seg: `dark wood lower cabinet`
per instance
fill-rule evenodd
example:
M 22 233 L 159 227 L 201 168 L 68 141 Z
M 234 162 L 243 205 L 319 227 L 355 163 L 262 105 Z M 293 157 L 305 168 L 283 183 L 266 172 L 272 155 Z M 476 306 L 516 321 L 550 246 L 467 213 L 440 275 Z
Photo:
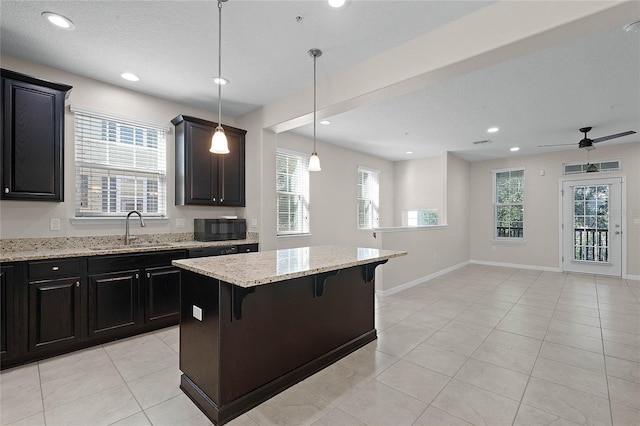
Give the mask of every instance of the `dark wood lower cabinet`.
M 0 365 L 2 369 L 169 326 L 178 324 L 180 320 L 180 298 L 181 270 L 171 265 L 172 260 L 189 257 L 189 250 L 168 250 L 166 251 L 26 261 L 1 264 L 0 273 Z M 244 251 L 257 250 L 257 244 L 242 246 Z
M 55 348 L 63 348 L 81 339 L 81 277 L 71 277 L 54 280 L 37 281 L 29 283 L 28 347 L 29 351 L 40 351 Z
M 16 349 L 15 344 L 15 330 L 14 295 L 14 270 L 13 266 L 2 266 L 0 270 L 0 357 L 3 359 L 10 359 L 14 357 Z
M 173 267 L 159 267 L 146 269 L 145 274 L 146 299 L 145 312 L 145 322 L 148 323 L 169 321 L 178 322 L 180 311 L 180 269 Z
M 135 328 L 140 322 L 138 304 L 138 291 L 140 275 L 139 270 L 129 270 L 112 273 L 95 275 L 89 275 L 89 303 L 88 307 L 89 319 L 89 338 L 100 335 L 104 336 L 121 334 L 123 330 Z

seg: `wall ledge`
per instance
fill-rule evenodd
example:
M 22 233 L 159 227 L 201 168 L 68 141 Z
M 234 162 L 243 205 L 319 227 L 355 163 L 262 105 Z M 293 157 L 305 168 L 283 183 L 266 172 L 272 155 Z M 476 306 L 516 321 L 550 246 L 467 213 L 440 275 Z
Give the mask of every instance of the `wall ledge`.
M 444 229 L 449 226 L 446 224 L 439 225 L 422 226 L 412 227 L 390 227 L 374 228 L 371 230 L 375 233 L 383 233 L 402 232 L 425 231 L 436 229 Z

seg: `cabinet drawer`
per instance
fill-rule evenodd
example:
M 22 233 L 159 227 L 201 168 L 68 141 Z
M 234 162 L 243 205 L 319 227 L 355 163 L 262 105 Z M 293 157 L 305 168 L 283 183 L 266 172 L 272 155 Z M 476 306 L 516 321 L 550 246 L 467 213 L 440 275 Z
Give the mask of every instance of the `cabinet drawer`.
M 176 250 L 172 251 L 165 251 L 149 253 L 124 255 L 110 255 L 90 257 L 88 260 L 88 273 L 100 273 L 109 272 L 117 270 L 134 269 L 157 266 L 165 266 L 170 265 L 172 260 L 186 258 L 187 254 L 187 250 Z
M 197 248 L 193 249 L 189 249 L 189 258 L 201 257 L 214 256 L 234 254 L 238 253 L 238 249 L 235 245 L 233 246 L 218 246 Z
M 61 277 L 76 276 L 81 273 L 81 262 L 82 258 L 71 258 L 67 259 L 61 259 L 41 261 L 33 261 L 28 263 L 28 274 L 30 280 Z
M 258 250 L 258 244 L 244 244 L 236 246 L 238 247 L 238 253 L 257 252 Z

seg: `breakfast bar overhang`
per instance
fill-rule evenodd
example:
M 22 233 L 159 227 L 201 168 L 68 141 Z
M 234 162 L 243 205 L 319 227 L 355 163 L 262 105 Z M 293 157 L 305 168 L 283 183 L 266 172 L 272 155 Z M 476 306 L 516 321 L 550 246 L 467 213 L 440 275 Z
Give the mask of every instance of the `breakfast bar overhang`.
M 353 247 L 315 246 L 300 248 L 173 261 L 174 265 L 181 268 L 180 368 L 182 374 L 180 387 L 215 424 L 223 424 L 375 339 L 377 334 L 374 325 L 375 267 L 403 254 L 407 252 Z

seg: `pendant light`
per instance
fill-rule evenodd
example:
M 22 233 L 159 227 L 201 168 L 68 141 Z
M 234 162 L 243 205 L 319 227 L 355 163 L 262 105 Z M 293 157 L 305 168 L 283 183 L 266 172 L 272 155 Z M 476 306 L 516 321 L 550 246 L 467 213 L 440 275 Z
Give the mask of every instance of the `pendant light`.
M 221 124 L 221 88 L 222 84 L 221 61 L 221 42 L 222 32 L 221 28 L 222 24 L 222 2 L 228 0 L 218 0 L 219 29 L 218 62 L 218 113 L 219 111 L 218 120 L 218 124 L 213 135 L 210 150 L 210 152 L 217 154 L 227 154 L 231 151 L 229 151 L 227 139 L 223 128 Z
M 321 171 L 320 160 L 318 155 L 316 151 L 316 61 L 317 57 L 322 56 L 322 51 L 314 48 L 308 51 L 309 55 L 313 57 L 314 63 L 314 97 L 313 120 L 313 139 L 314 145 L 313 152 L 309 160 L 308 171 Z

